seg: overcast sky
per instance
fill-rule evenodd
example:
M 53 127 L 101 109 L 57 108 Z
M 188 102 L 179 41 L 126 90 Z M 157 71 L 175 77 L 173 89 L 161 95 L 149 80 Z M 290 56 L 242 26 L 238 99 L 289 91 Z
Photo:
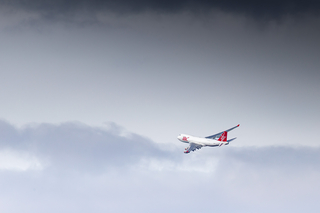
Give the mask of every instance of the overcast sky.
M 139 0 L 135 1 L 81 0 L 48 0 L 0 1 L 0 158 L 1 212 L 182 212 L 288 212 L 319 212 L 320 142 L 318 138 L 320 98 L 320 3 L 313 1 L 247 1 Z M 239 138 L 223 148 L 204 148 L 188 155 L 182 153 L 186 145 L 175 139 L 180 132 L 201 137 L 211 135 L 239 124 L 240 128 L 230 132 L 229 136 Z

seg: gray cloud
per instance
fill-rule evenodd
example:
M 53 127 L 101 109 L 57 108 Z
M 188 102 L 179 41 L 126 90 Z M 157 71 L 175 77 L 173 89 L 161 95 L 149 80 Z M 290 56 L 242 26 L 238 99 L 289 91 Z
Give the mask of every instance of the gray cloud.
M 0 5 L 31 11 L 35 11 L 40 13 L 46 18 L 69 14 L 69 15 L 77 11 L 81 11 L 82 13 L 93 12 L 105 12 L 109 11 L 117 13 L 140 13 L 148 10 L 157 12 L 172 13 L 184 10 L 201 12 L 213 9 L 218 9 L 227 12 L 244 14 L 253 17 L 261 19 L 280 18 L 287 15 L 299 16 L 303 14 L 311 13 L 317 15 L 319 12 L 320 6 L 319 2 L 310 0 L 306 1 L 297 0 L 291 1 L 286 0 L 274 1 L 263 0 L 258 2 L 245 0 L 238 1 L 232 0 L 223 1 L 213 0 L 202 0 L 198 1 L 192 0 L 176 0 L 172 1 L 154 0 L 138 0 L 134 1 L 122 0 L 118 1 L 104 0 L 52 0 L 45 1 L 37 0 L 28 0 L 24 1 L 16 0 L 11 1 L 0 1 Z
M 2 120 L 0 123 L 0 149 L 3 150 L 9 149 L 19 151 L 25 151 L 40 157 L 49 157 L 55 166 L 68 169 L 72 168 L 102 170 L 102 173 L 106 167 L 123 167 L 135 165 L 141 163 L 141 159 L 155 159 L 158 161 L 171 161 L 177 163 L 182 163 L 187 155 L 181 155 L 182 151 L 181 146 L 178 150 L 176 145 L 183 145 L 179 143 L 173 146 L 170 144 L 158 144 L 144 137 L 131 133 L 125 137 L 120 135 L 121 127 L 111 123 L 111 128 L 107 129 L 88 126 L 84 124 L 76 122 L 68 122 L 57 125 L 48 123 L 27 125 L 22 128 L 17 128 L 7 122 Z M 295 148 L 282 146 L 278 147 L 273 146 L 261 147 L 234 147 L 231 145 L 223 149 L 203 149 L 190 155 L 195 155 L 204 160 L 208 158 L 212 159 L 217 157 L 221 160 L 219 164 L 223 166 L 233 162 L 240 162 L 254 168 L 260 167 L 267 168 L 274 168 L 276 167 L 287 168 L 291 170 L 309 168 L 319 170 L 318 165 L 320 161 L 320 148 L 304 147 Z
M 26 151 L 39 157 L 45 159 L 49 159 L 54 166 L 60 168 L 79 170 L 85 169 L 89 170 L 102 172 L 111 167 L 123 167 L 137 163 L 143 157 L 152 157 L 159 158 L 168 157 L 168 154 L 160 149 L 156 144 L 149 140 L 140 136 L 133 134 L 128 138 L 122 137 L 105 130 L 91 127 L 77 123 L 64 123 L 60 125 L 44 124 L 33 126 L 28 126 L 22 129 L 16 129 L 5 121 L 0 122 L 1 134 L 0 145 L 2 149 L 10 149 L 20 151 Z
M 188 155 L 184 154 L 182 148 L 162 149 L 160 145 L 138 135 L 132 134 L 127 137 L 119 136 L 120 128 L 114 125 L 112 129 L 97 128 L 78 123 L 70 122 L 58 125 L 46 124 L 28 125 L 22 128 L 17 128 L 4 121 L 0 121 L 0 152 L 2 156 L 4 150 L 10 150 L 19 153 L 23 152 L 36 157 L 44 166 L 41 170 L 35 170 L 15 171 L 1 168 L 0 172 L 1 176 L 0 181 L 1 190 L 0 197 L 2 201 L 0 205 L 3 212 L 68 212 L 72 211 L 83 212 L 122 212 L 126 211 L 137 212 L 185 212 L 186 207 L 189 211 L 211 212 L 220 210 L 226 212 L 246 212 L 250 211 L 271 212 L 281 212 L 285 211 L 298 212 L 302 209 L 306 209 L 311 213 L 320 207 L 316 199 L 319 195 L 319 186 L 318 179 L 320 175 L 320 148 L 262 147 L 258 148 L 252 147 L 238 148 L 231 145 L 223 148 L 205 148 Z

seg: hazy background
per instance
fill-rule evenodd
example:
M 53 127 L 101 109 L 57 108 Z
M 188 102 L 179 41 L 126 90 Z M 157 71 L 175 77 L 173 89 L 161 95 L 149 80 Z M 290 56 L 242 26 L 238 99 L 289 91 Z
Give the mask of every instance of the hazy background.
M 320 98 L 320 60 L 320 3 L 313 1 L 261 1 L 254 3 L 247 1 L 195 1 L 191 0 L 161 1 L 106 1 L 98 0 L 62 1 L 13 0 L 0 2 L 0 123 L 0 212 L 195 212 L 284 212 L 318 212 L 320 154 L 318 137 Z M 211 135 L 238 124 L 240 128 L 230 132 L 229 137 L 239 137 L 231 145 L 217 149 L 204 148 L 187 156 L 182 152 L 186 146 L 175 138 L 180 133 L 202 136 Z

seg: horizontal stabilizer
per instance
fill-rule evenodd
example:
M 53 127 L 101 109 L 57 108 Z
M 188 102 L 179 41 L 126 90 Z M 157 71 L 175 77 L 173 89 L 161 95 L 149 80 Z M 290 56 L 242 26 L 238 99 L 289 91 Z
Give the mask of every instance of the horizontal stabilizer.
M 233 138 L 229 140 L 227 140 L 228 143 L 236 139 L 237 138 Z

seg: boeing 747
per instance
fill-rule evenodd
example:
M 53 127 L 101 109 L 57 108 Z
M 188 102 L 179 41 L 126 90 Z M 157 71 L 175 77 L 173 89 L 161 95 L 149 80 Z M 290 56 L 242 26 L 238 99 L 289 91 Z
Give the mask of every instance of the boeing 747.
M 227 145 L 236 138 L 233 138 L 229 140 L 227 140 L 227 133 L 232 130 L 240 126 L 240 124 L 227 130 L 221 132 L 214 135 L 208 136 L 204 138 L 191 136 L 192 135 L 181 134 L 177 137 L 180 141 L 185 143 L 189 143 L 189 146 L 186 148 L 185 149 L 184 153 L 189 153 L 198 149 L 200 149 L 205 146 L 214 147 L 220 146 Z

